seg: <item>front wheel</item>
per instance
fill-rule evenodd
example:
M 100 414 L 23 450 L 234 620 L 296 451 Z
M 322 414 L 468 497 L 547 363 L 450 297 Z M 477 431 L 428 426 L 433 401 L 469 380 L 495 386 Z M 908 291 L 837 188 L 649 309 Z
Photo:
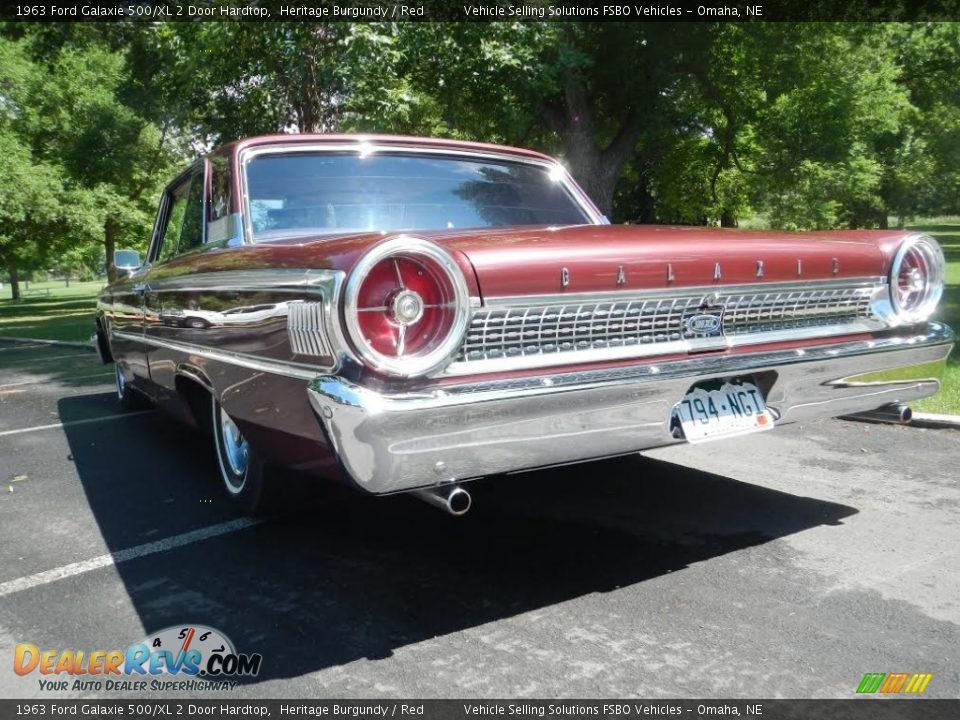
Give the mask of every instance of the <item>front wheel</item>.
M 235 506 L 247 515 L 256 515 L 262 513 L 265 509 L 267 497 L 267 470 L 264 462 L 243 435 L 235 422 L 226 412 L 216 398 L 211 398 L 213 434 L 222 481 L 229 497 Z

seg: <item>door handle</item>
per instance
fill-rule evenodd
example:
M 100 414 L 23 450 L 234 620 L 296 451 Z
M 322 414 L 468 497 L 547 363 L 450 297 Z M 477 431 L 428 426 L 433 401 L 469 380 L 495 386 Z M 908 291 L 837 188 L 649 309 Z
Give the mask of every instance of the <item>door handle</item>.
M 132 288 L 132 292 L 136 294 L 143 295 L 150 291 L 150 287 L 148 283 L 137 283 Z

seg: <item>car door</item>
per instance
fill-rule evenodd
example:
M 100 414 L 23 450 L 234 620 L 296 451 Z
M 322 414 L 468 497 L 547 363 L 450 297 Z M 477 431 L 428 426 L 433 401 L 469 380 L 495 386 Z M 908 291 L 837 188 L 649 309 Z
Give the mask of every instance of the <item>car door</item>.
M 184 255 L 200 248 L 204 244 L 205 164 L 199 163 L 172 183 L 165 192 L 163 216 L 157 238 L 151 252 L 149 270 L 143 278 L 142 289 L 143 301 L 144 340 L 146 346 L 149 375 L 155 396 L 163 387 L 172 386 L 171 350 L 163 343 L 177 340 L 181 328 L 188 327 L 189 317 L 184 315 L 184 310 L 169 301 L 167 289 L 178 282 L 178 278 L 189 271 L 189 267 L 173 262 Z
M 110 352 L 126 382 L 143 389 L 144 382 L 149 378 L 145 347 L 143 343 L 143 286 L 142 277 L 146 271 L 145 267 L 139 269 L 130 276 L 120 278 L 110 286 L 100 298 L 99 307 L 103 314 L 102 319 L 98 320 L 99 332 L 110 339 Z
M 148 246 L 147 261 L 128 274 L 121 272 L 117 258 L 123 253 L 136 252 L 122 250 L 114 252 L 114 262 L 117 269 L 117 280 L 110 287 L 107 293 L 101 297 L 100 306 L 103 311 L 103 333 L 109 334 L 111 353 L 127 383 L 135 386 L 143 392 L 150 394 L 150 377 L 146 346 L 144 342 L 144 301 L 153 260 L 162 242 L 169 218 L 166 192 L 160 202 L 154 228 Z

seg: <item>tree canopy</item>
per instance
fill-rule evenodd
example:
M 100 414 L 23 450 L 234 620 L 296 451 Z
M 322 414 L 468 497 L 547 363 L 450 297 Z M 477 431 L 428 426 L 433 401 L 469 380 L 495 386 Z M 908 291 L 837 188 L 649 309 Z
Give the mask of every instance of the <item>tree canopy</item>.
M 40 33 L 17 39 L 0 36 L 0 137 L 4 139 L 4 156 L 11 160 L 0 178 L 0 196 L 10 209 L 0 212 L 0 260 L 16 286 L 17 273 L 52 264 L 64 267 L 64 262 L 87 265 L 104 263 L 113 278 L 112 254 L 117 243 L 141 248 L 147 239 L 163 177 L 178 162 L 155 123 L 141 116 L 122 96 L 129 75 L 126 57 L 92 36 L 81 43 L 61 42 L 51 49 L 50 38 Z
M 25 271 L 46 264 L 51 253 L 86 263 L 102 246 L 109 258 L 116 243 L 143 248 L 160 188 L 175 166 L 217 143 L 265 132 L 389 132 L 453 137 L 534 147 L 560 157 L 602 210 L 616 221 L 735 225 L 743 221 L 784 228 L 883 226 L 892 218 L 960 212 L 960 23 L 597 23 L 575 22 L 399 23 L 205 23 L 13 24 L 0 25 L 0 149 L 8 163 L 0 171 L 0 265 Z
M 165 24 L 142 27 L 126 41 L 146 84 L 164 99 L 160 114 L 196 139 L 213 143 L 259 132 L 373 131 L 433 134 L 534 147 L 561 156 L 593 199 L 618 221 L 732 224 L 759 214 L 769 225 L 800 228 L 882 224 L 890 214 L 901 217 L 956 209 L 959 99 L 950 79 L 960 70 L 959 24 L 952 23 L 569 23 L 494 22 L 486 23 Z

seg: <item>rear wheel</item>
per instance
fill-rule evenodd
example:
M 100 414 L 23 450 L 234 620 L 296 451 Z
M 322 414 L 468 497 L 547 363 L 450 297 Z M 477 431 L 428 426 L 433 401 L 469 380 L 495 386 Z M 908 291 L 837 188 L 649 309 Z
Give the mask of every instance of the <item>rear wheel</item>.
M 250 445 L 234 421 L 215 398 L 211 398 L 213 435 L 221 477 L 227 493 L 234 505 L 245 514 L 254 515 L 264 512 L 267 502 L 267 468 L 260 456 Z

